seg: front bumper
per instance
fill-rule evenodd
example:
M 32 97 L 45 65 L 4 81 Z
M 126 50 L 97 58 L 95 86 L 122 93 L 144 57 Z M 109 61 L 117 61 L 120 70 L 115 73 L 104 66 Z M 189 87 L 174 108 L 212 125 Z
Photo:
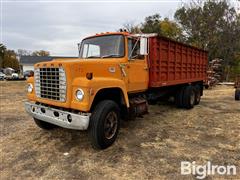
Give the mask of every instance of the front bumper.
M 67 111 L 63 111 L 58 109 L 53 108 L 35 104 L 34 103 L 26 102 L 25 104 L 25 108 L 28 113 L 35 118 L 61 127 L 71 129 L 81 130 L 85 130 L 88 128 L 90 119 L 90 113 L 80 114 L 72 113 Z

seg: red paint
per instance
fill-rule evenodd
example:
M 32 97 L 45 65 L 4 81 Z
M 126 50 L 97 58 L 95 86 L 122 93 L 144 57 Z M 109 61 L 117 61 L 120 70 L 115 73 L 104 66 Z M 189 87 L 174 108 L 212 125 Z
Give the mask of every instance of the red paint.
M 150 78 L 149 85 L 151 87 L 159 87 L 163 86 L 174 85 L 199 81 L 204 81 L 206 78 L 206 71 L 208 60 L 208 56 L 207 51 L 202 50 L 195 47 L 191 46 L 178 42 L 172 40 L 164 37 L 149 37 L 149 64 L 150 70 L 149 74 Z

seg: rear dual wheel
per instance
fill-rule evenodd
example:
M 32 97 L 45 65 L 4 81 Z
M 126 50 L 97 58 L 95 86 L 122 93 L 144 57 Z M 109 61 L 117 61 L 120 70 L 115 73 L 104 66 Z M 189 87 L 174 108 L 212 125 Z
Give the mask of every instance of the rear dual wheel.
M 195 97 L 195 103 L 193 104 L 198 105 L 200 103 L 201 97 L 201 89 L 199 85 L 195 85 L 194 87 Z
M 195 92 L 193 87 L 191 86 L 187 86 L 184 88 L 183 97 L 183 101 L 182 99 L 183 106 L 184 108 L 189 109 L 193 108 L 195 104 Z
M 194 107 L 194 105 L 195 105 L 199 104 L 201 97 L 201 90 L 199 85 L 191 86 L 190 84 L 189 86 L 185 86 L 180 88 L 175 97 L 175 101 L 177 106 L 181 108 L 183 108 L 190 109 Z
M 177 107 L 182 108 L 183 108 L 183 95 L 185 87 L 186 86 L 182 87 L 177 91 L 175 98 L 175 102 Z

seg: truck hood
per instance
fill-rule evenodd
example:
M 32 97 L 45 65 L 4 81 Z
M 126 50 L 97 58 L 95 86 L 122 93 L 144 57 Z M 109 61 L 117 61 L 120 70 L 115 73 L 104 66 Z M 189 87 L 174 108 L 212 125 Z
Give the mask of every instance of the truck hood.
M 119 64 L 126 62 L 124 58 L 108 58 L 98 59 L 100 58 L 94 59 L 95 58 L 87 59 L 83 59 L 77 58 L 75 59 L 54 59 L 51 63 L 58 64 L 62 64 L 62 66 L 67 70 L 71 70 L 66 74 L 71 74 L 71 79 L 73 79 L 79 77 L 86 77 L 87 72 L 88 73 L 93 73 L 93 77 L 95 78 L 100 77 L 118 77 L 117 74 L 121 72 Z
M 103 59 L 88 59 L 90 60 L 75 58 L 77 59 L 56 59 L 52 61 L 39 63 L 34 66 L 36 69 L 41 68 L 39 69 L 50 68 L 63 68 L 66 76 L 66 84 L 67 98 L 65 102 L 54 102 L 53 100 L 38 98 L 37 101 L 44 103 L 67 108 L 70 108 L 72 99 L 74 86 L 82 87 L 87 89 L 88 88 L 92 88 L 87 86 L 87 84 L 91 83 L 92 85 L 95 84 L 90 82 L 92 82 L 97 81 L 104 78 L 105 79 L 109 79 L 107 80 L 112 81 L 112 79 L 117 79 L 122 78 L 122 74 L 120 64 L 125 61 L 124 60 L 124 59 L 109 58 Z M 88 79 L 87 76 L 88 72 L 92 74 L 92 79 Z

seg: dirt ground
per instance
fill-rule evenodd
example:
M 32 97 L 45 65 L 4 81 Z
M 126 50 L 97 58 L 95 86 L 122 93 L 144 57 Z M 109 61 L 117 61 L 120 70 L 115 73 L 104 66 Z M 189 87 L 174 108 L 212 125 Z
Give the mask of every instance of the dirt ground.
M 208 176 L 207 179 L 229 178 L 240 179 L 240 102 L 234 101 L 234 87 L 218 86 L 211 90 L 205 90 L 200 105 L 196 106 L 191 110 L 184 110 L 175 108 L 171 103 L 160 103 L 155 106 L 150 106 L 149 110 L 149 114 L 135 120 L 123 123 L 119 135 L 115 144 L 106 150 L 100 151 L 92 149 L 86 132 L 82 131 L 76 131 L 59 128 L 51 131 L 43 131 L 36 126 L 29 115 L 24 111 L 24 102 L 26 99 L 26 82 L 0 82 L 1 91 L 0 96 L 1 105 L 0 118 L 1 137 L 0 154 L 1 158 L 0 171 L 1 179 L 33 179 L 37 178 L 48 179 L 162 179 L 195 179 L 195 176 L 191 175 L 184 176 L 180 174 L 180 165 L 181 161 L 196 161 L 196 164 L 204 165 L 208 161 L 217 165 L 237 165 L 237 175 L 228 177 L 226 176 Z

